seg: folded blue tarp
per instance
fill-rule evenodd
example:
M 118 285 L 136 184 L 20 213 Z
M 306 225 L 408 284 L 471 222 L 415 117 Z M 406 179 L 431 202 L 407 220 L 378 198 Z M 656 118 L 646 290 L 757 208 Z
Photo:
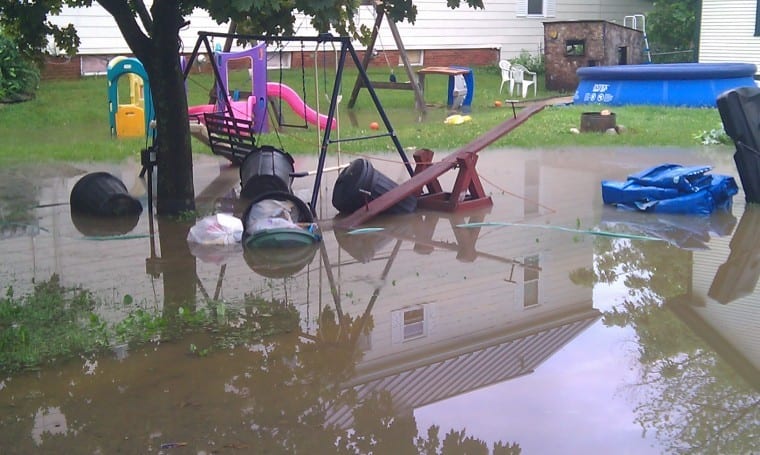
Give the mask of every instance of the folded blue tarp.
M 710 166 L 696 166 L 686 167 L 675 164 L 662 164 L 630 175 L 625 182 L 602 181 L 602 196 L 605 204 L 611 204 L 623 209 L 650 212 L 680 214 L 709 214 L 718 209 L 730 209 L 732 202 L 732 196 L 738 192 L 738 188 L 733 177 L 722 175 L 709 175 Z

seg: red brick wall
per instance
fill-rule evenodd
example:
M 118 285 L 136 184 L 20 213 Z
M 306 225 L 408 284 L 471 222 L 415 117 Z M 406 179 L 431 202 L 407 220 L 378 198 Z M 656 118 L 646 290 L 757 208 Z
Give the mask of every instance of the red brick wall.
M 495 65 L 499 59 L 499 53 L 498 49 L 481 48 L 483 49 L 472 49 L 424 50 L 423 55 L 423 66 L 447 66 L 451 65 L 470 66 L 478 66 Z M 70 59 L 62 58 L 49 58 L 42 71 L 42 79 L 75 79 L 81 77 L 80 70 L 81 66 L 80 57 L 76 56 Z M 381 52 L 370 61 L 370 67 L 385 67 L 389 64 L 395 68 L 399 60 L 397 51 L 388 51 L 384 54 Z M 317 56 L 319 66 L 327 65 L 334 67 L 335 63 L 335 54 L 331 50 L 325 53 L 320 52 Z M 314 54 L 310 51 L 303 53 L 303 60 L 306 67 L 313 67 Z M 294 52 L 292 56 L 291 67 L 298 69 L 301 65 L 301 52 Z M 347 67 L 354 67 L 349 55 L 347 56 Z M 357 51 L 359 59 L 363 59 L 363 51 Z M 210 71 L 210 65 L 204 65 L 206 71 Z
M 451 65 L 470 66 L 484 66 L 497 64 L 499 59 L 499 49 L 469 49 L 427 50 L 423 51 L 423 66 L 447 66 Z M 399 61 L 399 51 L 390 50 L 379 53 L 370 60 L 370 67 L 384 67 L 389 66 L 396 67 Z M 319 66 L 326 65 L 335 66 L 335 55 L 331 50 L 325 54 L 320 52 L 317 57 Z M 304 52 L 303 59 L 306 67 L 313 67 L 314 52 Z M 301 52 L 294 52 L 292 56 L 291 68 L 300 67 L 301 63 Z M 364 56 L 364 51 L 356 51 L 361 62 Z M 353 67 L 350 57 L 347 55 L 347 67 Z
M 57 79 L 78 79 L 81 75 L 81 63 L 79 55 L 70 58 L 64 57 L 50 57 L 46 58 L 45 64 L 42 69 L 41 74 L 41 78 L 44 80 Z

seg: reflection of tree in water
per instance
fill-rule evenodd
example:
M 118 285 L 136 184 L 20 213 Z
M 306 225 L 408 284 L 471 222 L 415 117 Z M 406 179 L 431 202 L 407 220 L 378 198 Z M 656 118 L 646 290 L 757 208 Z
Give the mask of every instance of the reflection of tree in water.
M 635 330 L 638 340 L 640 371 L 640 383 L 635 385 L 639 403 L 636 407 L 637 421 L 645 431 L 653 430 L 668 453 L 757 453 L 760 449 L 760 440 L 757 433 L 760 420 L 760 394 L 748 384 L 695 333 L 686 326 L 663 302 L 678 296 L 688 295 L 691 278 L 692 261 L 690 252 L 659 242 L 623 241 L 612 239 L 597 239 L 595 270 L 580 269 L 573 272 L 571 278 L 578 284 L 612 283 L 622 282 L 628 290 L 628 295 L 618 307 L 604 313 L 602 321 L 606 326 L 630 327 Z
M 413 414 L 399 416 L 394 411 L 391 397 L 386 393 L 377 393 L 354 409 L 354 429 L 338 442 L 342 453 L 379 454 L 421 454 L 432 455 L 443 454 L 502 455 L 517 455 L 521 453 L 520 444 L 496 442 L 490 452 L 486 442 L 468 435 L 465 430 L 450 430 L 441 441 L 439 434 L 440 427 L 432 425 L 424 435 L 418 434 L 416 422 Z
M 653 241 L 627 240 L 600 237 L 595 240 L 595 270 L 579 269 L 571 272 L 571 279 L 577 284 L 592 286 L 597 283 L 614 283 L 621 279 L 629 292 L 627 300 L 640 298 L 644 293 L 656 299 L 666 299 L 686 292 L 690 283 L 691 269 L 691 253 L 663 242 Z

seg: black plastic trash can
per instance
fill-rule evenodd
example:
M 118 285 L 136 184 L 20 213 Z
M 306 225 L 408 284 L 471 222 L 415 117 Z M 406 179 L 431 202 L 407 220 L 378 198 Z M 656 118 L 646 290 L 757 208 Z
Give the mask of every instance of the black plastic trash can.
M 273 191 L 291 192 L 292 176 L 294 169 L 294 159 L 287 153 L 272 146 L 264 145 L 247 155 L 240 166 L 241 190 L 241 197 L 252 199 L 262 194 Z
M 332 204 L 340 212 L 346 214 L 352 213 L 366 204 L 392 189 L 398 186 L 394 181 L 375 169 L 368 160 L 361 158 L 353 161 L 340 173 L 336 181 L 332 197 Z M 416 210 L 417 200 L 415 196 L 409 196 L 383 212 L 387 214 L 396 214 L 411 213 Z
M 131 196 L 123 182 L 112 174 L 105 172 L 95 172 L 83 176 L 74 186 L 70 195 L 70 201 L 71 211 L 80 214 L 100 216 L 138 216 L 142 211 L 143 207 L 139 200 Z
M 760 203 L 760 88 L 750 86 L 730 90 L 721 94 L 717 99 L 717 105 L 725 131 L 731 137 L 734 142 L 736 150 L 734 158 L 745 195 L 746 201 L 750 203 Z

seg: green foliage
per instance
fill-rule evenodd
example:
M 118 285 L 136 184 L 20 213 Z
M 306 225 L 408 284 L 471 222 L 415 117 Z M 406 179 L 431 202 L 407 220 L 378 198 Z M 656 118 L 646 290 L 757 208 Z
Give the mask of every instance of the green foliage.
M 96 351 L 107 345 L 107 337 L 104 331 L 103 321 L 94 313 L 96 302 L 88 291 L 77 289 L 67 289 L 61 286 L 57 275 L 53 275 L 49 281 L 45 281 L 36 285 L 32 294 L 21 297 L 16 297 L 12 288 L 8 288 L 5 296 L 0 299 L 0 371 L 10 372 L 38 365 L 43 362 L 70 357 L 80 353 Z
M 92 0 L 55 0 L 33 1 L 0 0 L 0 29 L 18 44 L 20 53 L 26 58 L 39 60 L 49 44 L 49 37 L 53 39 L 57 48 L 64 50 L 68 55 L 73 55 L 80 42 L 75 29 L 71 24 L 61 27 L 53 25 L 47 18 L 48 14 L 55 15 L 60 13 L 63 5 L 78 6 L 86 6 L 91 4 Z
M 40 79 L 40 74 L 38 69 L 34 63 L 21 55 L 15 42 L 7 36 L 0 34 L 0 102 L 12 102 L 26 100 L 32 98 L 38 86 Z
M 652 9 L 647 16 L 647 33 L 652 54 L 668 53 L 659 57 L 658 63 L 672 62 L 677 61 L 682 62 L 695 61 L 693 52 L 680 52 L 694 49 L 698 40 L 697 18 L 700 8 L 700 0 L 659 0 L 654 2 Z
M 512 64 L 521 64 L 529 70 L 538 74 L 545 74 L 545 66 L 542 54 L 538 54 L 534 55 L 527 50 L 523 49 L 518 57 L 513 58 L 509 60 Z
M 733 144 L 733 140 L 728 135 L 725 131 L 722 125 L 718 125 L 717 127 L 709 130 L 704 130 L 696 135 L 695 134 L 695 139 L 704 145 L 724 144 L 729 145 Z
M 144 308 L 136 305 L 131 296 L 126 296 L 120 304 L 129 307 L 125 318 L 115 322 L 107 322 L 97 313 L 108 305 L 94 298 L 88 290 L 62 287 L 58 275 L 53 275 L 50 280 L 39 283 L 29 295 L 17 296 L 12 287 L 8 287 L 4 297 L 0 298 L 0 372 L 9 373 L 42 365 L 57 360 L 63 360 L 96 353 L 115 345 L 125 344 L 135 346 L 147 343 L 178 339 L 192 332 L 205 331 L 212 335 L 210 345 L 193 350 L 194 354 L 204 355 L 219 349 L 225 349 L 283 333 L 296 332 L 299 324 L 299 314 L 293 307 L 277 301 L 268 301 L 252 296 L 246 296 L 244 309 L 230 309 L 225 302 L 212 301 L 197 310 L 189 307 L 178 307 L 174 313 Z

